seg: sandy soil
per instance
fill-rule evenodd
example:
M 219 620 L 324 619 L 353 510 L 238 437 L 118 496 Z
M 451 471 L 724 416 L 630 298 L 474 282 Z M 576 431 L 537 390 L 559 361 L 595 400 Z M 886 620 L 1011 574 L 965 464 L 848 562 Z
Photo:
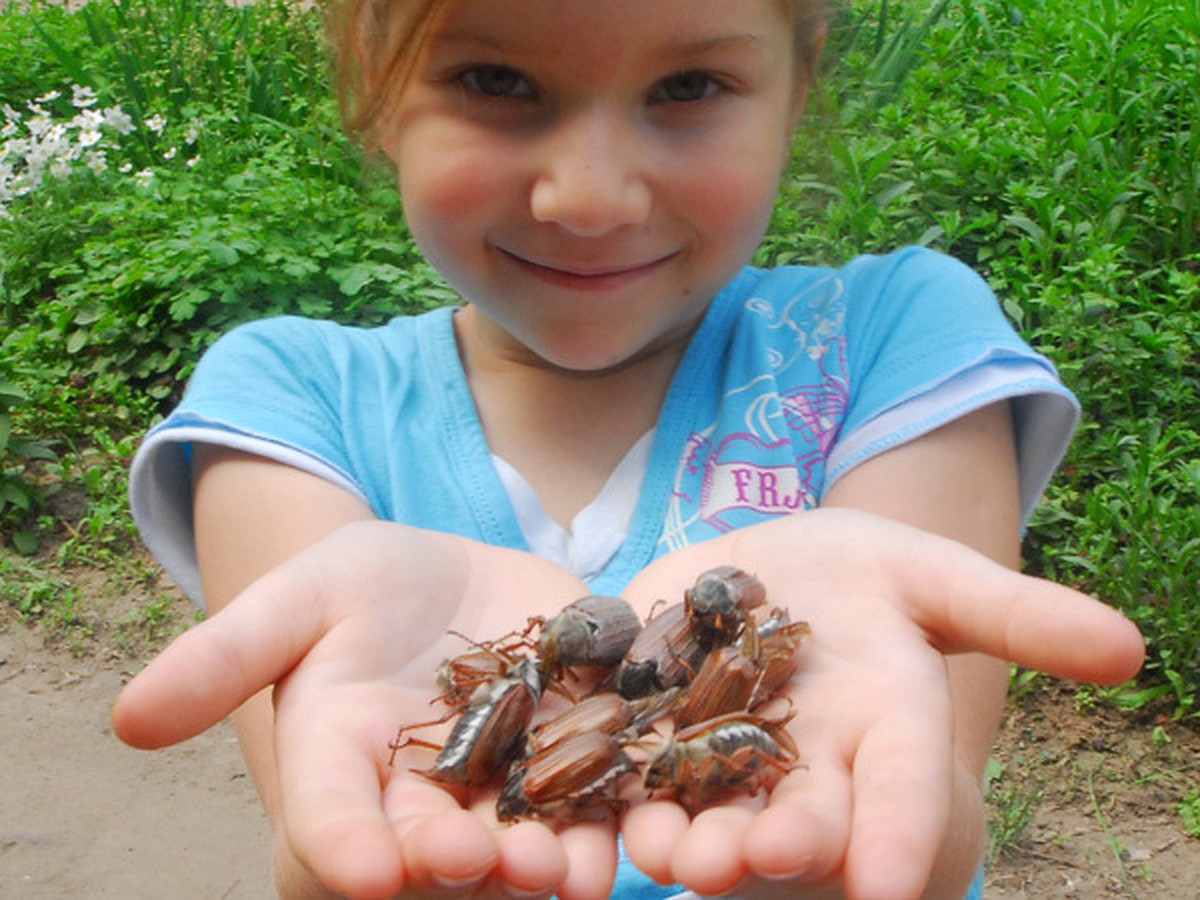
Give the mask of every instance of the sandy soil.
M 112 736 L 107 711 L 121 684 L 128 661 L 108 650 L 82 658 L 44 644 L 39 634 L 11 624 L 0 636 L 0 706 L 4 721 L 0 741 L 0 894 L 9 898 L 261 898 L 273 896 L 266 825 L 230 729 L 226 724 L 182 745 L 153 753 L 130 749 Z
M 180 746 L 156 752 L 133 751 L 115 739 L 108 724 L 108 708 L 125 678 L 154 650 L 152 645 L 132 646 L 111 628 L 141 599 L 125 592 L 115 601 L 98 590 L 82 601 L 90 635 L 70 649 L 0 609 L 0 760 L 0 898 L 264 898 L 272 896 L 267 829 L 229 727 L 224 724 Z M 1143 712 L 1137 719 L 1082 702 L 1073 687 L 1045 681 L 1014 703 L 994 753 L 1000 772 L 993 783 L 993 812 L 1018 823 L 988 875 L 988 898 L 1123 897 L 1200 900 L 1200 840 L 1186 835 L 1177 808 L 1181 798 L 1200 785 L 1200 722 L 1175 722 Z M 181 599 L 173 615 L 177 623 L 186 623 L 190 610 Z

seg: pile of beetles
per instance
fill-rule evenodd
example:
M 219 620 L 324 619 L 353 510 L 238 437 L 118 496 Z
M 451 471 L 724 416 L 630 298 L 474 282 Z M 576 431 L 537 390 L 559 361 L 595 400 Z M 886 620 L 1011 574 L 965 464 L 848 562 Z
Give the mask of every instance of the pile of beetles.
M 752 794 L 769 787 L 796 764 L 797 750 L 785 726 L 792 716 L 790 701 L 775 703 L 798 668 L 797 654 L 809 629 L 806 622 L 791 622 L 786 611 L 776 608 L 760 618 L 753 612 L 766 604 L 766 590 L 754 576 L 728 565 L 702 573 L 680 602 L 667 606 L 644 622 L 621 597 L 587 596 L 547 619 L 534 617 L 525 629 L 489 643 L 469 641 L 472 649 L 438 667 L 438 697 L 449 711 L 441 719 L 401 727 L 390 750 L 416 745 L 439 751 L 431 768 L 414 771 L 446 787 L 501 787 L 496 812 L 501 821 L 528 817 L 561 824 L 620 812 L 624 805 L 617 795 L 625 782 L 639 775 L 649 797 L 670 797 L 694 812 L 734 793 Z M 533 726 L 539 701 L 547 689 L 570 699 L 570 705 L 558 715 Z M 458 716 L 443 746 L 410 736 L 411 731 Z M 587 666 L 601 672 L 582 697 L 572 690 L 572 669 Z M 674 727 L 664 739 L 657 728 L 669 717 Z

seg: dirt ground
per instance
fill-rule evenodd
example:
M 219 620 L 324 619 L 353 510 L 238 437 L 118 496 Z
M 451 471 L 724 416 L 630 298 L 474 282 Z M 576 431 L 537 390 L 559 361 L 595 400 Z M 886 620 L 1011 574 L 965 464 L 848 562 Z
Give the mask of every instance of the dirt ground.
M 264 898 L 272 896 L 266 827 L 230 728 L 225 724 L 180 746 L 152 753 L 132 750 L 113 738 L 107 712 L 124 679 L 153 651 L 153 644 L 132 642 L 113 627 L 146 599 L 129 593 L 115 599 L 99 588 L 81 600 L 79 614 L 87 624 L 87 638 L 66 642 L 0 608 L 0 884 L 3 898 Z M 1002 827 L 1004 846 L 988 872 L 988 898 L 1125 896 L 1155 900 L 1200 900 L 1200 839 L 1186 835 L 1177 807 L 1182 797 L 1200 785 L 1200 722 L 1173 722 L 1144 711 L 1136 717 L 1119 714 L 1071 686 L 1040 679 L 1013 704 L 994 754 L 992 816 Z M 179 629 L 187 622 L 191 609 L 180 598 L 168 613 Z M 142 590 L 161 593 L 163 585 L 148 584 Z

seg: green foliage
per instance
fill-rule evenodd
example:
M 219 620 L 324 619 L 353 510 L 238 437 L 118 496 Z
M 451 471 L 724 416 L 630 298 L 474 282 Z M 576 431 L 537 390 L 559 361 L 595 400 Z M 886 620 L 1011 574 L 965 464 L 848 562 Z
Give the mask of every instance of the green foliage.
M 1018 329 L 1056 363 L 1084 406 L 1082 427 L 1026 538 L 1030 569 L 1087 589 L 1109 600 L 1139 622 L 1149 642 L 1149 663 L 1143 679 L 1114 695 L 1126 706 L 1142 705 L 1160 696 L 1173 697 L 1178 715 L 1195 714 L 1200 676 L 1200 495 L 1200 221 L 1200 78 L 1200 12 L 1192 0 L 1094 0 L 1067 8 L 1041 0 L 846 4 L 833 19 L 823 82 L 815 92 L 761 261 L 836 261 L 858 252 L 882 251 L 907 241 L 930 245 L 958 256 L 988 278 Z
M 1031 569 L 1100 594 L 1131 615 L 1148 635 L 1150 661 L 1144 677 L 1110 696 L 1132 708 L 1166 696 L 1182 716 L 1196 713 L 1200 665 L 1200 309 L 1200 11 L 1193 0 L 1092 0 L 1068 6 L 1043 0 L 872 0 L 835 9 L 824 63 L 759 262 L 833 262 L 906 243 L 931 245 L 963 259 L 989 279 L 1017 328 L 1056 363 L 1083 406 L 1083 426 L 1026 537 Z M 365 324 L 452 300 L 406 236 L 390 174 L 363 162 L 340 133 L 322 53 L 319 15 L 282 0 L 231 7 L 220 0 L 93 1 L 75 15 L 47 3 L 7 4 L 0 15 L 0 289 L 7 431 L 38 435 L 63 449 L 59 477 L 88 486 L 91 520 L 73 522 L 67 555 L 117 551 L 127 537 L 117 523 L 118 481 L 87 473 L 127 459 L 126 441 L 174 399 L 201 351 L 236 322 L 289 312 Z M 10 439 L 3 469 L 10 517 L 36 485 Z M 1023 798 L 1011 797 L 1012 829 L 1019 827 Z
M 26 524 L 37 511 L 42 493 L 37 483 L 29 474 L 31 462 L 54 460 L 55 455 L 47 442 L 20 436 L 13 431 L 15 407 L 29 398 L 0 368 L 0 535 L 6 536 L 18 551 L 28 554 L 36 549 L 36 535 Z
M 1185 833 L 1194 838 L 1200 838 L 1200 789 L 1192 788 L 1178 804 L 1178 811 L 1181 818 Z

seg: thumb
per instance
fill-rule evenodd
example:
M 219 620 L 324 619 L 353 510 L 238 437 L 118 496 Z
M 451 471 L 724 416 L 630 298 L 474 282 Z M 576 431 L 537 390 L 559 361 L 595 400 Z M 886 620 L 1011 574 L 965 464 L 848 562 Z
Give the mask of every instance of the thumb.
M 281 678 L 303 657 L 319 637 L 323 624 L 317 579 L 305 577 L 306 567 L 295 560 L 261 577 L 218 613 L 181 635 L 124 687 L 111 710 L 114 733 L 124 742 L 138 748 L 155 749 L 191 738 L 225 718 L 252 695 Z
M 1063 678 L 1113 685 L 1136 675 L 1145 659 L 1145 643 L 1136 625 L 1116 609 L 1068 587 L 1012 571 L 981 554 L 947 540 L 927 534 L 928 552 L 919 555 L 927 564 L 906 567 L 910 576 L 904 593 L 915 618 L 943 652 L 978 651 Z

